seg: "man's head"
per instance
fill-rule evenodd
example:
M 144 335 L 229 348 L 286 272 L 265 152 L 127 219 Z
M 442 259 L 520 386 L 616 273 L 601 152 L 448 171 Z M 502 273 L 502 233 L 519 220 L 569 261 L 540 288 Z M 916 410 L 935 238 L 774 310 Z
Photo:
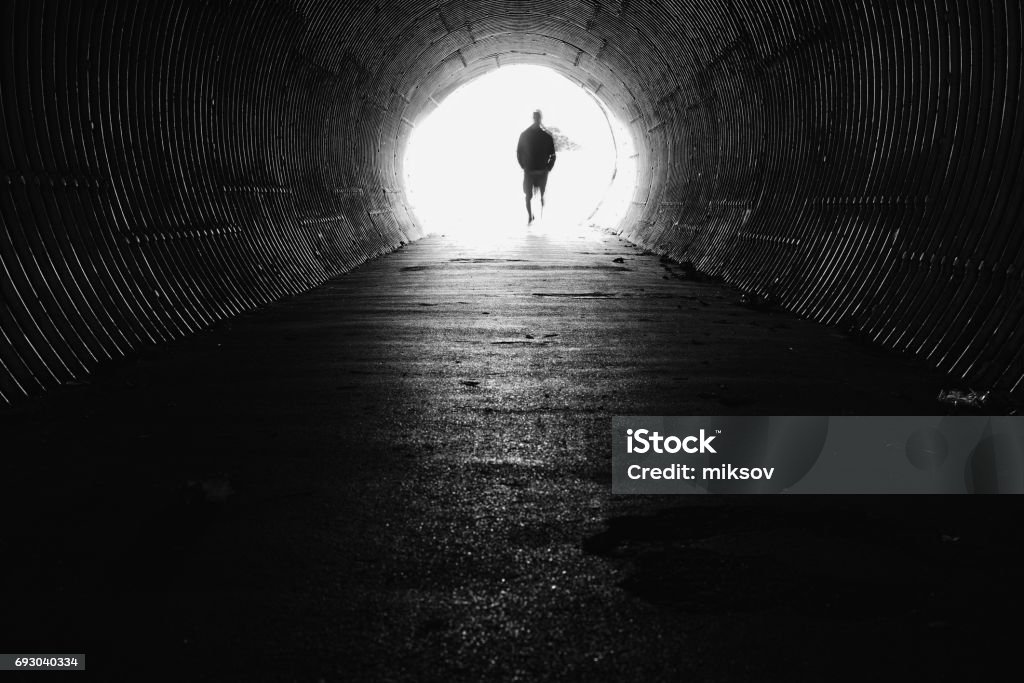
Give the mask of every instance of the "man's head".
M 539 126 L 541 123 L 542 117 L 542 113 L 539 108 L 532 113 L 534 125 Z

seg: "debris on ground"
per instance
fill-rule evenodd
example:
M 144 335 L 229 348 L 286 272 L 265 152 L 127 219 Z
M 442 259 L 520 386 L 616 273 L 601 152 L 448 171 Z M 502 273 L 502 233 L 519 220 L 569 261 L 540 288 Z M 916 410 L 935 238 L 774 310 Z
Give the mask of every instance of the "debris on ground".
M 480 381 L 470 380 L 464 380 L 460 383 L 466 386 L 473 387 L 478 386 L 480 385 Z
M 984 407 L 989 398 L 990 392 L 978 392 L 972 389 L 968 391 L 958 390 L 940 390 L 937 401 L 958 407 L 963 406 L 978 408 Z
M 613 259 L 614 264 L 615 263 L 620 263 L 620 264 L 625 262 L 625 259 L 621 257 L 620 257 Z
M 764 296 L 754 292 L 742 292 L 739 298 L 739 304 L 755 310 L 771 310 L 776 308 L 776 303 L 773 297 L 768 296 Z

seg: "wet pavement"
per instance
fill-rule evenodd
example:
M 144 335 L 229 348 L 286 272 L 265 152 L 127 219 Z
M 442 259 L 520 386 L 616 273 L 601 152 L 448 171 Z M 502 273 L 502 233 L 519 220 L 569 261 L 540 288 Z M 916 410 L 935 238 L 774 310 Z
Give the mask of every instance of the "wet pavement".
M 974 677 L 1014 655 L 1020 632 L 998 621 L 1021 613 L 1019 504 L 1015 497 L 881 498 L 614 497 L 610 495 L 610 417 L 627 414 L 938 414 L 936 396 L 950 381 L 923 366 L 785 313 L 740 304 L 742 294 L 606 234 L 537 225 L 498 236 L 431 236 L 306 293 L 104 368 L 88 381 L 4 410 L 4 651 L 86 651 L 90 669 L 117 679 L 146 666 L 149 677 L 185 680 L 411 680 L 548 679 L 839 680 L 876 672 L 943 679 Z

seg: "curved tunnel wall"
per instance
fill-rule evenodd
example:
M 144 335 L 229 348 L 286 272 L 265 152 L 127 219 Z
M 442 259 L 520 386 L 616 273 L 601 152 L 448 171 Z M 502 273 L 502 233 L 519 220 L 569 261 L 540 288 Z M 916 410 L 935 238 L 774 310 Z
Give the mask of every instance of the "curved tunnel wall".
M 811 318 L 858 329 L 881 344 L 914 353 L 977 386 L 1019 390 L 1024 372 L 1024 299 L 1021 295 L 1022 237 L 1021 10 L 1015 0 L 784 0 L 351 2 L 316 0 L 221 2 L 194 0 L 16 0 L 3 4 L 0 156 L 7 184 L 0 193 L 0 262 L 4 294 L 0 315 L 0 395 L 8 401 L 76 377 L 140 345 L 173 338 L 322 281 L 422 235 L 402 193 L 401 151 L 412 127 L 448 93 L 475 76 L 512 62 L 549 65 L 597 94 L 633 130 L 641 175 L 631 211 L 619 229 L 638 243 L 678 258 Z

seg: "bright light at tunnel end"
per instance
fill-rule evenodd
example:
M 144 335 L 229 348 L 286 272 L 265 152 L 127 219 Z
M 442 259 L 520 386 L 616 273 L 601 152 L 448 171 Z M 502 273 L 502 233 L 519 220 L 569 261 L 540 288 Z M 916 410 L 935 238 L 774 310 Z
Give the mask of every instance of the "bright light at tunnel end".
M 460 235 L 477 239 L 500 238 L 527 225 L 521 172 L 514 153 L 520 133 L 532 123 L 531 114 L 536 109 L 543 111 L 543 125 L 555 136 L 557 161 L 549 177 L 543 216 L 535 225 L 545 229 L 566 228 L 587 225 L 614 228 L 624 219 L 636 186 L 636 168 L 633 142 L 628 130 L 598 98 L 576 83 L 547 67 L 518 65 L 499 68 L 464 85 L 443 100 L 435 110 L 417 122 L 406 147 L 404 161 L 406 194 L 418 220 L 427 232 Z M 539 198 L 534 198 L 534 211 L 539 215 Z

